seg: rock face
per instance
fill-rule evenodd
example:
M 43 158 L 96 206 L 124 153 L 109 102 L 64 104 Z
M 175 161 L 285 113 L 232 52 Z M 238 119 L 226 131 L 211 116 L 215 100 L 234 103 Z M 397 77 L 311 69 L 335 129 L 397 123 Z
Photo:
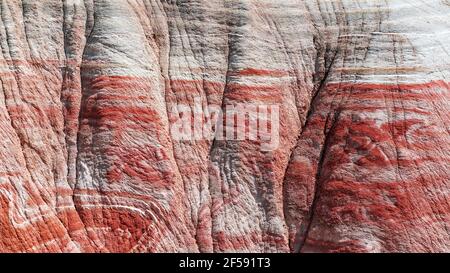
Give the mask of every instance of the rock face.
M 393 0 L 379 1 L 357 0 L 79 0 L 1 0 L 0 8 L 0 252 L 423 252 L 445 252 L 450 250 L 450 11 L 449 0 Z M 256 105 L 275 105 L 279 106 L 278 145 L 272 150 L 263 150 L 258 139 L 199 138 L 182 141 L 174 136 L 173 124 L 181 117 L 180 106 L 203 109 L 237 104 Z

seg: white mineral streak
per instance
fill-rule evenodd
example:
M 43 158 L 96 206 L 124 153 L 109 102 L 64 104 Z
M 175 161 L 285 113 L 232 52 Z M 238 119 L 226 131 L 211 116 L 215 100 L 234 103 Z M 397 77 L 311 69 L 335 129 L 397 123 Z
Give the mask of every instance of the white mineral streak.
M 0 252 L 282 252 L 297 251 L 330 252 L 450 252 L 450 167 L 449 101 L 450 54 L 450 6 L 447 0 L 422 0 L 196 0 L 176 1 L 154 0 L 0 0 Z M 183 140 L 174 138 L 171 125 L 180 117 L 182 105 L 194 109 L 198 101 L 201 110 L 216 106 L 223 110 L 228 105 L 278 105 L 280 112 L 278 149 L 265 151 L 256 140 L 203 139 Z

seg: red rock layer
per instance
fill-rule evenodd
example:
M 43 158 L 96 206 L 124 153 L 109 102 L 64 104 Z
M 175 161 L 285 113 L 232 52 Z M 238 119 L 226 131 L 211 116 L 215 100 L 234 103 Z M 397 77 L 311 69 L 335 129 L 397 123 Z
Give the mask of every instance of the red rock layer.
M 356 0 L 310 1 L 234 0 L 140 1 L 74 0 L 4 0 L 0 5 L 0 252 L 290 252 L 449 252 L 450 241 L 449 158 L 449 48 L 447 15 L 450 7 L 442 1 L 410 1 L 390 0 L 383 3 Z M 280 106 L 279 145 L 275 150 L 262 151 L 260 141 L 250 139 L 241 141 L 204 138 L 187 141 L 174 138 L 172 125 L 179 119 L 184 105 L 193 110 L 239 104 Z M 429 23 L 417 22 L 419 16 Z
M 426 252 L 447 248 L 449 216 L 447 212 L 448 200 L 446 189 L 449 178 L 447 167 L 449 158 L 446 149 L 450 141 L 445 123 L 437 111 L 445 107 L 442 102 L 448 99 L 449 84 L 444 82 L 431 82 L 424 84 L 359 84 L 343 83 L 327 85 L 319 96 L 292 156 L 291 163 L 287 171 L 285 183 L 287 199 L 292 201 L 287 203 L 288 221 L 292 223 L 291 235 L 292 249 L 304 251 L 349 252 L 383 251 Z M 431 244 L 430 234 L 438 235 Z

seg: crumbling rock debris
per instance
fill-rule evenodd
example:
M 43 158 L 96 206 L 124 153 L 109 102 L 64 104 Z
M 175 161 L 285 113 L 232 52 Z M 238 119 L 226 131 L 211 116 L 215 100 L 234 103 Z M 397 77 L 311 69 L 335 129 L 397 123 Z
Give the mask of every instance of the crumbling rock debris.
M 0 0 L 0 252 L 443 252 L 450 251 L 450 92 L 450 7 L 445 0 L 393 0 L 379 1 L 357 0 L 54 0 Z M 174 109 L 181 105 L 193 106 L 198 99 L 203 107 L 233 105 L 238 103 L 276 105 L 280 107 L 279 146 L 271 151 L 262 151 L 255 140 L 200 139 L 185 141 L 173 138 L 170 125 L 180 116 Z

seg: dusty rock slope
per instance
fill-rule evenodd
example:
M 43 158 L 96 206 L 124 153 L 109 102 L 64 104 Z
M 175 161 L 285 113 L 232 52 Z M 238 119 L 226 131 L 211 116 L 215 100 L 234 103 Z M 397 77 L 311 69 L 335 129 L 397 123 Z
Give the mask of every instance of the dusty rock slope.
M 0 0 L 0 252 L 363 252 L 450 252 L 450 3 L 446 0 L 133 0 Z M 280 105 L 279 146 L 271 151 L 261 150 L 257 141 L 202 138 L 187 141 L 174 138 L 171 125 L 178 117 L 177 106 L 186 105 L 193 108 L 199 103 L 201 108 L 242 103 Z

